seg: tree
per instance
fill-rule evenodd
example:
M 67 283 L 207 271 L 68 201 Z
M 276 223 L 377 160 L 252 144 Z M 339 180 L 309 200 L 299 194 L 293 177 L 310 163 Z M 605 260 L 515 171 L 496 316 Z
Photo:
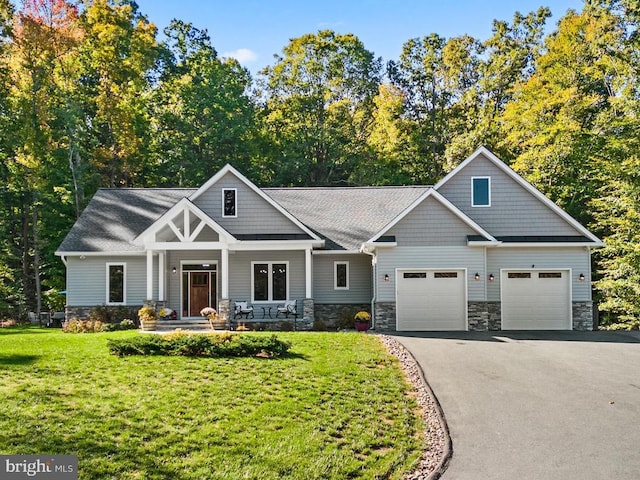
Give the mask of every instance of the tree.
M 262 72 L 264 92 L 266 99 L 265 128 L 273 146 L 272 170 L 275 184 L 330 185 L 350 181 L 358 184 L 358 179 L 350 176 L 357 166 L 366 160 L 366 140 L 373 103 L 381 78 L 381 60 L 365 49 L 361 41 L 352 34 L 340 35 L 328 29 L 314 34 L 309 34 L 291 40 L 283 50 L 283 56 L 277 56 L 275 65 L 268 67 Z
M 193 186 L 200 185 L 226 163 L 234 163 L 238 168 L 249 169 L 255 113 L 250 99 L 246 94 L 251 81 L 250 74 L 233 59 L 221 60 L 214 49 L 206 32 L 196 29 L 190 24 L 174 20 L 165 31 L 165 64 L 158 83 L 149 101 L 152 120 L 153 155 L 156 163 L 154 177 L 159 184 L 172 183 L 181 186 Z
M 81 21 L 85 36 L 80 53 L 80 62 L 83 75 L 82 83 L 85 97 L 91 100 L 91 105 L 87 106 L 95 142 L 90 153 L 94 161 L 94 165 L 103 180 L 99 183 L 111 186 L 130 186 L 144 183 L 144 178 L 138 178 L 143 169 L 148 148 L 149 122 L 145 106 L 150 89 L 150 71 L 157 61 L 158 47 L 155 37 L 157 28 L 138 12 L 136 3 L 131 0 L 85 0 Z

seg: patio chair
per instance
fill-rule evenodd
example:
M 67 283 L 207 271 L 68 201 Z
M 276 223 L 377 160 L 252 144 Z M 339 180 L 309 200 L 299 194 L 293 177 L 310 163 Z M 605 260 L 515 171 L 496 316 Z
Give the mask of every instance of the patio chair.
M 285 318 L 289 318 L 289 316 L 293 316 L 296 320 L 298 315 L 297 310 L 297 300 L 288 300 L 283 304 L 277 306 L 276 318 L 282 314 Z
M 40 323 L 35 312 L 28 312 L 28 318 L 31 325 Z
M 248 305 L 248 302 L 244 301 L 235 302 L 234 311 L 234 319 L 241 317 L 244 315 L 245 319 L 248 319 L 250 314 L 250 318 L 254 318 L 253 307 Z

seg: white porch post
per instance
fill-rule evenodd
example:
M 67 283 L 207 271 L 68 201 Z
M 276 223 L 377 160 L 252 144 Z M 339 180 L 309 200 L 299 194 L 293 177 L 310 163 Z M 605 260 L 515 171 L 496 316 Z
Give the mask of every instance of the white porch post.
M 307 248 L 305 251 L 305 288 L 306 286 L 305 294 L 305 298 L 309 299 L 312 298 L 312 259 L 311 248 Z
M 159 252 L 158 255 L 159 270 L 158 273 L 158 301 L 163 302 L 165 299 L 165 260 L 166 252 Z
M 153 250 L 147 250 L 147 273 L 146 277 L 147 281 L 147 290 L 146 294 L 147 300 L 153 300 Z
M 228 299 L 229 295 L 229 283 L 228 272 L 229 256 L 229 252 L 228 248 L 221 248 L 221 263 L 220 267 L 221 283 L 221 299 Z

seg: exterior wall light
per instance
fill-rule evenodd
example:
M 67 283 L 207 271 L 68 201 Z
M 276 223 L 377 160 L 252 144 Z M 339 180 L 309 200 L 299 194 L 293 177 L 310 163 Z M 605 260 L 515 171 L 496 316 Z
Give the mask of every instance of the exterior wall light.
M 578 279 L 580 282 L 584 282 L 586 278 L 584 274 L 585 273 L 580 273 L 578 277 Z
M 384 280 L 385 282 L 389 282 L 390 280 L 390 276 L 387 274 L 384 275 Z
M 477 271 L 474 276 L 474 280 L 477 281 L 481 280 L 480 279 L 480 275 Z
M 491 273 L 488 278 L 490 282 L 493 282 L 495 279 L 494 274 Z
M 177 268 L 174 266 L 172 269 L 172 273 L 175 274 L 177 273 Z

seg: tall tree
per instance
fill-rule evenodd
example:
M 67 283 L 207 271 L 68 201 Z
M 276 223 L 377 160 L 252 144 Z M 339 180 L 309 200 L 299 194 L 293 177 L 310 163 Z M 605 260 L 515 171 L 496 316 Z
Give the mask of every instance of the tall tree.
M 164 32 L 167 39 L 164 45 L 166 52 L 164 67 L 158 83 L 148 103 L 152 111 L 152 148 L 156 163 L 156 181 L 161 184 L 168 183 L 184 186 L 200 185 L 227 162 L 247 170 L 252 149 L 252 139 L 254 123 L 254 108 L 247 94 L 251 79 L 250 74 L 233 59 L 222 60 L 217 55 L 206 32 L 196 29 L 190 24 L 174 20 Z
M 265 77 L 263 84 L 267 110 L 265 125 L 274 147 L 272 168 L 275 184 L 330 185 L 348 181 L 356 166 L 366 159 L 366 139 L 373 103 L 381 77 L 381 60 L 368 51 L 357 37 L 351 34 L 342 35 L 328 30 L 292 39 L 283 51 L 283 56 L 277 56 L 275 65 L 266 68 L 262 73 Z M 357 184 L 359 179 L 351 178 Z
M 138 177 L 143 170 L 148 144 L 149 121 L 145 104 L 150 88 L 150 72 L 157 59 L 156 27 L 140 14 L 136 3 L 132 0 L 85 0 L 83 13 L 81 18 L 85 36 L 81 50 L 81 66 L 84 75 L 83 84 L 87 91 L 86 96 L 92 99 L 92 110 L 91 125 L 94 130 L 96 145 L 91 152 L 96 168 L 103 180 L 101 183 L 111 186 L 130 186 L 144 183 L 144 179 Z

